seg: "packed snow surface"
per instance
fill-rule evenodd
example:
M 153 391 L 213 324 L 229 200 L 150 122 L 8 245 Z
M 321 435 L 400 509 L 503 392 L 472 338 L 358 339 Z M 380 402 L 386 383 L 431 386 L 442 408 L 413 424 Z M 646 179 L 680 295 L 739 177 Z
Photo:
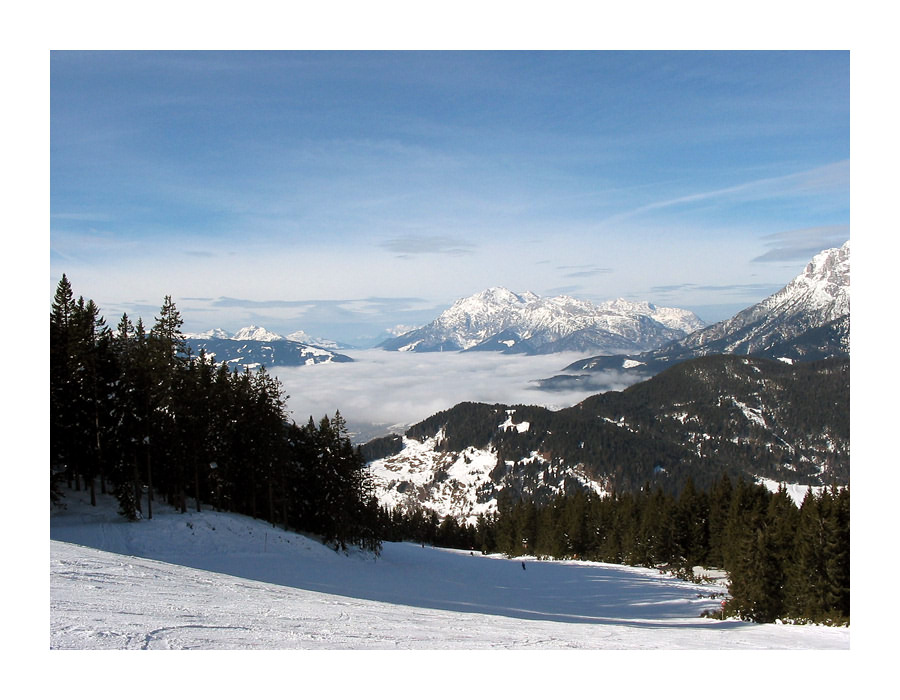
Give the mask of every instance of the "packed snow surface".
M 84 504 L 83 494 L 69 494 L 67 509 L 50 517 L 50 648 L 58 649 L 816 649 L 849 648 L 849 629 L 812 626 L 764 625 L 699 617 L 703 610 L 719 607 L 722 586 L 691 584 L 653 570 L 595 563 L 513 560 L 464 551 L 435 549 L 407 543 L 386 543 L 381 558 L 358 552 L 338 554 L 313 540 L 247 517 L 208 511 L 179 514 L 157 503 L 153 519 L 129 524 L 116 516 L 112 497 L 103 496 L 97 509 Z

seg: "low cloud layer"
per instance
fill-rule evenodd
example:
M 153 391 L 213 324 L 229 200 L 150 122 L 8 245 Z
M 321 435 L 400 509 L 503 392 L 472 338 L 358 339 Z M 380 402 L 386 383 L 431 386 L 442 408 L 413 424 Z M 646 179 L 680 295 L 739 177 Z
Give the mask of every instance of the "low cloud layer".
M 338 409 L 347 421 L 349 429 L 362 440 L 406 427 L 463 401 L 492 403 L 541 405 L 554 409 L 568 407 L 601 390 L 625 388 L 621 378 L 606 385 L 594 383 L 567 391 L 540 391 L 535 380 L 560 374 L 563 367 L 583 357 L 577 354 L 563 354 L 536 356 L 510 356 L 492 353 L 399 353 L 380 350 L 350 352 L 356 362 L 349 364 L 326 364 L 294 368 L 278 368 L 275 373 L 284 385 L 293 419 L 302 425 L 311 415 L 317 422 L 323 415 L 332 415 Z

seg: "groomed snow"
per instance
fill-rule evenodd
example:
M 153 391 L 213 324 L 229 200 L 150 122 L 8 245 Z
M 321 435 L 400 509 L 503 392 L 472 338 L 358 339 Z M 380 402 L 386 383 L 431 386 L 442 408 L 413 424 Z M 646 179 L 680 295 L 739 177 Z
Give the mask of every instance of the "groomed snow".
M 58 649 L 844 649 L 849 648 L 849 629 L 812 626 L 766 625 L 700 618 L 701 611 L 719 606 L 721 586 L 690 584 L 652 570 L 593 563 L 516 560 L 404 543 L 386 543 L 380 559 L 359 553 L 337 554 L 312 540 L 247 517 L 210 512 L 178 514 L 158 503 L 153 519 L 130 524 L 115 517 L 111 497 L 102 498 L 99 508 L 91 508 L 73 493 L 66 511 L 50 516 L 50 648 Z

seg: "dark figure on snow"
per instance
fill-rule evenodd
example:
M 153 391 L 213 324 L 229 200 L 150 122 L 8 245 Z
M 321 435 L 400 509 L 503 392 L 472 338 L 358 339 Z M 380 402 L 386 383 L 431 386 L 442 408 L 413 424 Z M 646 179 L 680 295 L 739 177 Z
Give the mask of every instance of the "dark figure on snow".
M 524 562 L 521 562 L 521 563 L 523 570 L 526 570 L 526 567 Z

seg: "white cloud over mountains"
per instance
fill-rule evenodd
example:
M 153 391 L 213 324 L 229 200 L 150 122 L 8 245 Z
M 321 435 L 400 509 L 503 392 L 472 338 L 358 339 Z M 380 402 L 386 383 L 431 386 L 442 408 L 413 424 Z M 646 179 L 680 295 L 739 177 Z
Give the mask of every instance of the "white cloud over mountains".
M 596 388 L 557 392 L 539 391 L 533 381 L 561 373 L 562 368 L 583 357 L 577 353 L 534 356 L 503 355 L 494 353 L 400 353 L 374 349 L 349 353 L 357 362 L 346 364 L 321 364 L 307 367 L 279 368 L 275 373 L 284 385 L 293 420 L 302 425 L 311 416 L 317 421 L 324 415 L 332 416 L 338 409 L 347 421 L 349 429 L 366 437 L 386 434 L 391 426 L 408 426 L 464 401 L 493 403 L 541 405 L 554 409 L 568 407 L 600 390 Z M 609 389 L 622 389 L 625 384 L 610 383 Z

